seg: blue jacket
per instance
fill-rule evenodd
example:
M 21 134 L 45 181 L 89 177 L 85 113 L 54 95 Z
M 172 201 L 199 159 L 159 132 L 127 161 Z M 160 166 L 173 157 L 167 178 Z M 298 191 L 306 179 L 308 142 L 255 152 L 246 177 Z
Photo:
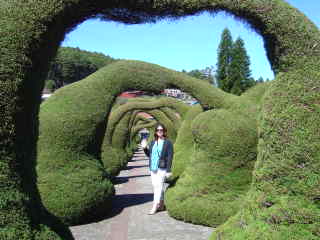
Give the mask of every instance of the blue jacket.
M 166 139 L 164 141 L 163 147 L 161 152 L 159 161 L 158 166 L 158 168 L 162 168 L 166 169 L 167 172 L 171 172 L 172 161 L 173 157 L 173 145 L 170 140 Z M 149 169 L 151 166 L 151 159 L 150 157 L 152 154 L 153 145 L 155 144 L 155 141 L 152 141 L 149 145 L 149 147 L 144 149 L 145 154 L 149 157 Z

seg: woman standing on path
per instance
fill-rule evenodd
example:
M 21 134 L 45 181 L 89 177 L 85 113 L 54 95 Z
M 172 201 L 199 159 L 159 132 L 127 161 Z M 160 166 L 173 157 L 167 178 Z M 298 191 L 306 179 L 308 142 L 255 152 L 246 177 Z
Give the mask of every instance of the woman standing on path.
M 149 168 L 151 173 L 151 177 L 153 188 L 154 195 L 153 206 L 149 213 L 150 214 L 154 214 L 158 211 L 164 210 L 164 183 L 165 179 L 171 172 L 171 167 L 173 155 L 173 145 L 171 141 L 166 138 L 167 134 L 166 128 L 162 124 L 157 124 L 155 130 L 154 139 L 148 146 L 144 140 L 142 143 L 142 147 L 144 151 L 149 158 Z

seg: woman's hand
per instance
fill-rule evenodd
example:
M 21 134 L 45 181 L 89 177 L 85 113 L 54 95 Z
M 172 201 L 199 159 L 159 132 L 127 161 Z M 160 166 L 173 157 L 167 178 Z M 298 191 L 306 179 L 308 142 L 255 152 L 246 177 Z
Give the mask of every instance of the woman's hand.
M 169 178 L 172 176 L 172 172 L 166 172 L 166 176 L 164 177 Z
M 147 146 L 148 144 L 146 139 L 143 139 L 141 142 L 141 146 L 143 149 L 147 148 Z

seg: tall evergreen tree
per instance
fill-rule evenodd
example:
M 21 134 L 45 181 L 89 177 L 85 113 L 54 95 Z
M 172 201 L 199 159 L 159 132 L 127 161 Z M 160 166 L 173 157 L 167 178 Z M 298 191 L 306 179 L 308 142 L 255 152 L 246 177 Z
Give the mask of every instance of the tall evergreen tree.
M 255 81 L 251 76 L 250 64 L 250 60 L 249 56 L 248 56 L 244 45 L 244 41 L 239 37 L 235 42 L 233 45 L 231 57 L 231 61 L 229 67 L 228 77 L 229 81 L 231 87 L 230 92 L 236 95 L 240 95 L 246 90 L 254 85 L 255 85 Z
M 231 34 L 228 28 L 225 28 L 222 33 L 221 38 L 221 39 L 218 50 L 218 55 L 217 70 L 216 79 L 218 86 L 218 87 L 227 92 L 230 92 L 232 87 L 228 78 L 228 73 L 231 60 L 232 48 L 233 42 Z
M 262 77 L 260 76 L 258 80 L 255 82 L 259 83 L 263 83 L 264 81 Z

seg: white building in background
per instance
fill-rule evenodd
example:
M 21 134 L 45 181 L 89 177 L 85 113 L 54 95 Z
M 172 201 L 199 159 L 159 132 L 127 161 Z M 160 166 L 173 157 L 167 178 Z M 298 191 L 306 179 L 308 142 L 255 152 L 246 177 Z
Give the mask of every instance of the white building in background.
M 165 89 L 164 92 L 165 95 L 169 97 L 180 98 L 178 99 L 189 101 L 196 101 L 196 99 L 195 99 L 190 95 L 185 92 L 184 92 L 179 89 Z
M 42 94 L 41 98 L 43 102 L 44 99 L 45 100 L 53 94 Z
M 174 97 L 176 98 L 180 98 L 180 97 L 182 93 L 183 92 L 179 89 L 165 89 L 164 92 L 165 95 L 168 96 Z
M 42 92 L 41 100 L 43 101 L 50 97 L 52 94 L 53 93 L 49 90 L 45 88 L 44 88 Z

